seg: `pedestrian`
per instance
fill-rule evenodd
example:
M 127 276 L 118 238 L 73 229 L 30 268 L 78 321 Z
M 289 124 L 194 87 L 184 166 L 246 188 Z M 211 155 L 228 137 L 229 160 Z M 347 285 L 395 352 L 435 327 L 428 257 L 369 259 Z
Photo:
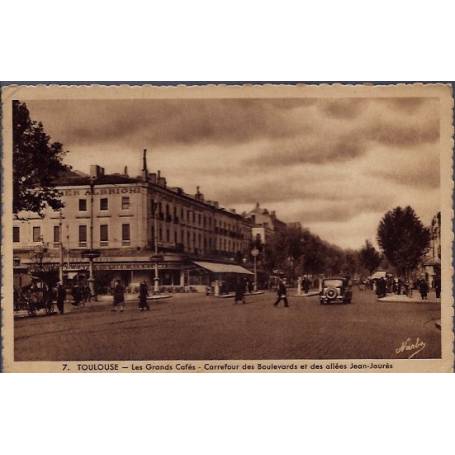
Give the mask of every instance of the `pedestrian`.
M 274 302 L 274 306 L 278 306 L 279 303 L 282 299 L 285 307 L 289 307 L 287 296 L 286 280 L 285 278 L 281 279 L 281 277 L 278 282 L 277 291 L 277 299 L 275 303 Z
M 441 280 L 440 276 L 436 276 L 434 280 L 434 286 L 437 300 L 438 299 L 440 299 L 441 293 Z
M 86 303 L 91 301 L 91 291 L 89 286 L 87 285 L 85 285 L 84 288 L 84 299 Z
M 245 283 L 243 280 L 239 279 L 236 282 L 236 286 L 234 300 L 234 304 L 236 304 L 240 302 L 244 304 L 246 303 L 245 298 Z
M 66 295 L 66 290 L 63 285 L 61 281 L 59 281 L 57 285 L 57 300 L 56 298 L 57 303 L 57 307 L 60 314 L 64 314 L 64 307 Z
M 423 300 L 427 300 L 428 289 L 428 285 L 425 279 L 421 279 L 419 283 L 419 290 L 421 295 L 421 299 Z
M 308 279 L 308 278 L 305 277 L 303 281 L 303 284 L 304 294 L 308 294 L 310 289 L 310 283 Z
M 148 294 L 149 296 L 148 289 L 147 285 L 144 279 L 140 284 L 139 289 L 139 307 L 140 311 L 144 311 L 145 310 L 149 311 L 150 309 L 147 299 Z
M 77 283 L 73 286 L 72 291 L 73 301 L 73 305 L 79 308 L 80 306 L 82 296 L 81 295 L 81 289 L 80 287 Z
M 125 296 L 124 298 L 125 289 L 122 285 L 120 281 L 121 280 L 116 280 L 116 283 L 114 287 L 113 294 L 113 306 L 112 311 L 117 311 L 118 306 L 120 308 L 120 312 L 123 312 L 125 307 Z
M 402 294 L 402 289 L 403 283 L 401 279 L 402 278 L 399 278 L 397 284 L 397 294 L 400 295 Z

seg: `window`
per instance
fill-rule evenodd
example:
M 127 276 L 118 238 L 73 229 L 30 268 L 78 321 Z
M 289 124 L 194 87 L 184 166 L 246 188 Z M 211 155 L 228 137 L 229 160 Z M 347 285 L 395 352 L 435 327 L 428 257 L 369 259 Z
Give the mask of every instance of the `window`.
M 101 198 L 100 201 L 100 210 L 104 210 L 102 211 L 108 210 L 108 198 Z
M 85 199 L 79 199 L 79 211 L 87 211 L 87 200 Z
M 174 231 L 174 243 L 177 244 L 178 242 L 178 235 L 177 231 Z
M 101 246 L 107 246 L 109 240 L 108 233 L 108 225 L 106 224 L 102 224 L 104 225 L 100 225 L 100 242 Z
M 184 210 L 185 209 L 181 208 L 181 218 L 182 222 L 185 221 Z
M 60 226 L 54 226 L 53 229 L 53 242 L 55 243 L 59 243 L 60 241 Z
M 41 238 L 40 226 L 34 226 L 33 229 L 33 242 L 40 242 Z
M 122 211 L 130 208 L 130 200 L 129 196 L 123 196 L 121 202 Z
M 170 240 L 170 233 L 169 229 L 166 229 L 166 242 L 168 242 L 169 244 Z
M 14 226 L 13 229 L 13 242 L 20 242 L 20 227 L 18 226 Z
M 82 247 L 86 247 L 87 245 L 87 226 L 85 225 L 79 225 L 79 246 Z
M 198 224 L 200 227 L 201 223 L 202 225 L 201 214 L 198 214 Z
M 126 246 L 129 245 L 130 245 L 130 224 L 122 224 L 122 245 Z

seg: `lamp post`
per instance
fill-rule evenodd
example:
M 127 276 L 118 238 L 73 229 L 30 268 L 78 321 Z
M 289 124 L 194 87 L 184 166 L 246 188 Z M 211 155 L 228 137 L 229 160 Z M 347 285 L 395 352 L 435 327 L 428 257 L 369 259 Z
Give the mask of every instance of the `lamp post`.
M 259 255 L 259 251 L 257 248 L 253 248 L 251 251 L 251 255 L 253 256 L 254 264 L 254 290 L 256 293 L 257 289 L 257 256 Z
M 157 203 L 153 202 L 154 218 L 154 259 L 153 257 L 154 263 L 154 293 L 157 294 L 159 293 L 159 275 L 158 263 L 159 259 L 158 250 L 158 224 L 157 220 L 158 214 L 158 209 L 159 205 L 157 200 Z
M 90 221 L 89 244 L 89 250 L 93 252 L 93 233 L 94 225 L 93 227 L 94 221 L 94 193 L 95 177 L 91 175 L 90 180 Z M 90 292 L 91 297 L 96 301 L 97 299 L 95 291 L 94 265 L 93 263 L 94 259 L 93 255 L 89 255 L 89 278 L 88 280 Z
M 60 210 L 59 213 L 59 280 L 63 285 L 63 261 L 64 263 L 63 254 L 63 243 L 62 234 L 63 236 L 62 227 L 62 220 L 63 216 L 62 214 L 62 210 Z

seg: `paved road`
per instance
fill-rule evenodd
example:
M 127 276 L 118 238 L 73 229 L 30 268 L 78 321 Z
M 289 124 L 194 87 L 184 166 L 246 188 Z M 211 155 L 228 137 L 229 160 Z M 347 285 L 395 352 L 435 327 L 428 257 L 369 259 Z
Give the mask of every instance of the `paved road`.
M 396 354 L 396 350 L 408 337 L 411 342 L 419 338 L 426 346 L 414 358 L 436 358 L 441 356 L 440 332 L 433 322 L 441 317 L 439 304 L 392 303 L 378 302 L 372 292 L 355 290 L 352 305 L 319 306 L 317 297 L 290 297 L 290 308 L 273 307 L 274 293 L 248 297 L 246 305 L 233 305 L 232 299 L 218 299 L 199 294 L 181 295 L 154 303 L 150 312 L 139 312 L 133 302 L 129 302 L 125 313 L 113 313 L 105 303 L 62 315 L 19 319 L 15 321 L 15 360 L 179 360 L 242 359 L 323 359 L 356 358 L 386 359 L 407 358 L 411 352 Z

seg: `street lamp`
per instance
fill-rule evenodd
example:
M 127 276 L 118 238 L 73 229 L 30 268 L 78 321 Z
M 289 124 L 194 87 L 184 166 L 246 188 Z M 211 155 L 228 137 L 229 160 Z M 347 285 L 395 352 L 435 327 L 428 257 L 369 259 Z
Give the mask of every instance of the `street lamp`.
M 158 209 L 159 205 L 157 200 L 157 202 L 153 202 L 154 222 L 154 255 L 153 259 L 154 263 L 154 293 L 157 294 L 159 293 L 159 279 L 158 262 L 160 259 L 158 252 L 158 223 L 157 219 L 158 215 Z
M 94 225 L 93 227 L 94 221 L 94 194 L 95 176 L 91 176 L 90 179 L 90 227 L 89 246 L 89 250 L 93 253 L 93 233 Z M 93 297 L 95 301 L 97 300 L 95 292 L 94 264 L 93 264 L 95 255 L 91 254 L 90 253 L 89 257 L 89 278 L 88 280 L 91 297 Z
M 257 289 L 257 257 L 259 254 L 259 249 L 255 248 L 254 247 L 251 251 L 251 255 L 253 256 L 254 264 L 254 290 L 256 293 Z
M 35 256 L 39 263 L 39 268 L 41 272 L 43 268 L 43 260 L 45 255 L 47 251 L 46 243 L 44 241 L 42 236 L 40 236 L 40 242 L 35 248 Z

